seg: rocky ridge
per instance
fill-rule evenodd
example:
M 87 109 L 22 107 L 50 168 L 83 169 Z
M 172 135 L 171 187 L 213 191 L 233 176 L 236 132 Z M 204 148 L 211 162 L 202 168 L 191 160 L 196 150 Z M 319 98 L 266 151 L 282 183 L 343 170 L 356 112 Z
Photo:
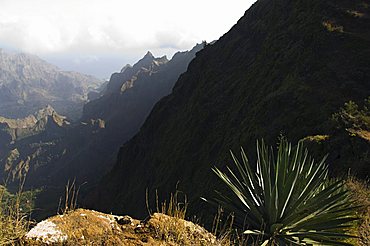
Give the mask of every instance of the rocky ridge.
M 148 51 L 145 56 L 132 66 L 128 64 L 123 67 L 119 73 L 114 73 L 111 77 L 106 90 L 105 94 L 117 93 L 118 92 L 122 93 L 126 90 L 133 87 L 134 82 L 137 80 L 138 76 L 143 73 L 148 73 L 150 77 L 150 75 L 159 71 L 160 67 L 170 61 L 164 56 L 159 58 L 155 58 L 152 53 Z
M 66 118 L 66 117 L 59 114 L 54 110 L 54 108 L 49 105 L 45 106 L 47 107 L 41 109 L 34 113 L 24 118 L 18 119 L 11 119 L 0 116 L 0 120 L 1 130 L 8 133 L 10 135 L 13 142 L 19 140 L 23 138 L 32 136 L 44 131 L 49 121 L 49 123 L 55 124 L 60 127 L 67 127 L 70 123 Z

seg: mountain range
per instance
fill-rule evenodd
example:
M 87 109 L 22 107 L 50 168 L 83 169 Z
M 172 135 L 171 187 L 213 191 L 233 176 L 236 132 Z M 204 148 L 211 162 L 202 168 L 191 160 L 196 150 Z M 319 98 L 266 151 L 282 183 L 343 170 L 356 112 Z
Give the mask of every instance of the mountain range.
M 273 146 L 282 136 L 294 142 L 304 139 L 309 147 L 320 157 L 329 152 L 329 162 L 332 174 L 348 173 L 348 167 L 357 175 L 364 177 L 369 175 L 370 161 L 368 157 L 369 139 L 351 133 L 345 128 L 337 128 L 333 122 L 333 117 L 349 100 L 359 104 L 370 95 L 370 14 L 369 5 L 362 1 L 326 0 L 274 0 L 258 0 L 245 14 L 230 31 L 213 44 L 207 45 L 190 64 L 187 71 L 180 76 L 171 94 L 163 98 L 156 104 L 138 133 L 120 149 L 115 166 L 102 180 L 96 190 L 90 194 L 87 203 L 91 207 L 105 211 L 118 213 L 123 212 L 139 217 L 145 217 L 147 209 L 145 194 L 165 199 L 176 187 L 188 195 L 191 214 L 209 213 L 208 207 L 199 197 L 213 197 L 215 189 L 220 189 L 221 184 L 211 170 L 215 165 L 223 171 L 232 161 L 228 150 L 238 153 L 242 145 L 254 164 L 256 140 L 263 139 Z
M 165 57 L 156 58 L 149 52 L 140 60 L 132 66 L 126 65 L 120 72 L 112 74 L 108 83 L 99 92 L 95 92 L 93 96 L 89 94 L 93 98 L 84 107 L 82 116 L 79 122 L 67 124 L 66 119 L 58 114 L 50 106 L 38 112 L 49 112 L 46 116 L 60 120 L 47 120 L 43 118 L 40 122 L 44 122 L 44 127 L 21 136 L 9 137 L 0 147 L 3 151 L 0 156 L 3 174 L 3 178 L 10 174 L 14 177 L 11 181 L 18 181 L 22 176 L 22 172 L 18 175 L 12 175 L 19 172 L 26 162 L 27 179 L 25 184 L 27 188 L 42 188 L 42 192 L 38 196 L 36 203 L 40 216 L 45 216 L 53 213 L 66 184 L 70 180 L 75 180 L 77 184 L 84 184 L 83 190 L 96 184 L 104 174 L 108 172 L 115 161 L 119 147 L 132 137 L 139 129 L 155 103 L 161 98 L 171 93 L 172 88 L 180 75 L 185 72 L 190 61 L 194 58 L 196 53 L 203 48 L 204 44 L 198 44 L 192 50 L 176 53 L 170 60 Z M 16 132 L 25 132 L 29 128 L 34 130 L 39 113 L 23 119 L 12 120 L 7 118 L 8 128 L 3 132 L 8 134 L 12 121 L 17 127 Z M 57 128 L 48 127 L 56 122 L 60 122 Z M 23 124 L 26 120 L 30 126 Z

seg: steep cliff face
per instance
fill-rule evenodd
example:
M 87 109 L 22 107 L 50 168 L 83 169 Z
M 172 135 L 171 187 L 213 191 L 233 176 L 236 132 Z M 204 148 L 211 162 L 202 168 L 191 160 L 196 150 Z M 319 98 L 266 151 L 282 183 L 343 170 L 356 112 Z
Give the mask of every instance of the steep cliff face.
M 86 102 L 88 92 L 94 90 L 101 81 L 91 76 L 80 74 L 76 72 L 65 72 L 35 56 L 22 53 L 7 53 L 0 49 L 0 115 L 13 118 L 19 118 L 27 115 L 42 107 L 46 104 L 50 104 L 63 114 L 67 114 L 75 117 L 80 116 L 84 102 Z
M 368 1 L 320 0 L 307 1 L 303 0 L 259 0 L 251 7 L 232 29 L 215 43 L 202 50 L 190 64 L 188 70 L 178 80 L 172 93 L 157 103 L 138 134 L 121 148 L 114 168 L 102 181 L 97 191 L 91 195 L 91 206 L 97 207 L 110 211 L 124 211 L 137 216 L 143 216 L 145 212 L 145 191 L 149 187 L 149 193 L 154 194 L 157 188 L 160 193 L 168 194 L 180 180 L 180 189 L 189 195 L 194 210 L 201 206 L 199 196 L 211 196 L 218 183 L 210 168 L 215 165 L 222 167 L 230 163 L 229 148 L 236 151 L 243 145 L 252 155 L 256 139 L 263 138 L 273 144 L 279 135 L 283 134 L 293 141 L 312 135 L 323 134 L 330 129 L 330 118 L 347 100 L 362 101 L 370 93 L 370 11 Z M 335 162 L 338 167 L 345 161 L 336 156 Z

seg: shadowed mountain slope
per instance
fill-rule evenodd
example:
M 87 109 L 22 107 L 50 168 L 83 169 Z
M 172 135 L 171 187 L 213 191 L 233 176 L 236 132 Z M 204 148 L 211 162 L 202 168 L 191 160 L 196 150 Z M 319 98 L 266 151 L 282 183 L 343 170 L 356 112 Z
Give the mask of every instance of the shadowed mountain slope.
M 98 188 L 89 198 L 89 204 L 93 207 L 110 211 L 128 213 L 138 217 L 146 215 L 145 200 L 145 192 L 149 187 L 149 194 L 154 194 L 157 188 L 160 195 L 169 194 L 180 180 L 180 189 L 189 195 L 193 209 L 199 209 L 202 205 L 199 197 L 213 197 L 212 191 L 219 186 L 215 176 L 211 171 L 211 167 L 215 165 L 222 167 L 230 163 L 229 149 L 237 151 L 240 146 L 244 146 L 249 156 L 253 156 L 256 139 L 263 138 L 270 143 L 276 142 L 279 135 L 283 133 L 290 141 L 296 141 L 307 136 L 322 134 L 332 131 L 331 115 L 349 100 L 360 102 L 370 94 L 370 6 L 368 1 L 320 0 L 275 0 L 259 0 L 251 7 L 232 29 L 215 43 L 202 50 L 190 64 L 188 70 L 178 80 L 172 93 L 156 104 L 140 131 L 120 149 L 117 162 L 112 171 L 103 179 Z M 350 159 L 342 159 L 339 154 L 328 161 L 339 167 Z M 356 168 L 356 162 L 349 165 Z M 365 143 L 365 148 L 369 147 L 369 143 Z

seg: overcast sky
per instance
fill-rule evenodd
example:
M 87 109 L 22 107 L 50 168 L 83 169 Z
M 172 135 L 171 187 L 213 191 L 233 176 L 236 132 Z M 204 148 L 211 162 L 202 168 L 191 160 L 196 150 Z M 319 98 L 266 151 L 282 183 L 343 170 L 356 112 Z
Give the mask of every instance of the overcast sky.
M 217 39 L 229 30 L 245 12 L 255 0 L 189 0 L 185 1 L 169 0 L 56 0 L 0 0 L 0 48 L 13 49 L 35 54 L 57 65 L 63 69 L 72 70 L 88 73 L 101 77 L 107 77 L 113 72 L 118 70 L 127 63 L 133 63 L 144 55 L 149 49 L 156 56 L 166 55 L 170 58 L 176 51 L 189 49 L 203 40 L 211 41 Z

